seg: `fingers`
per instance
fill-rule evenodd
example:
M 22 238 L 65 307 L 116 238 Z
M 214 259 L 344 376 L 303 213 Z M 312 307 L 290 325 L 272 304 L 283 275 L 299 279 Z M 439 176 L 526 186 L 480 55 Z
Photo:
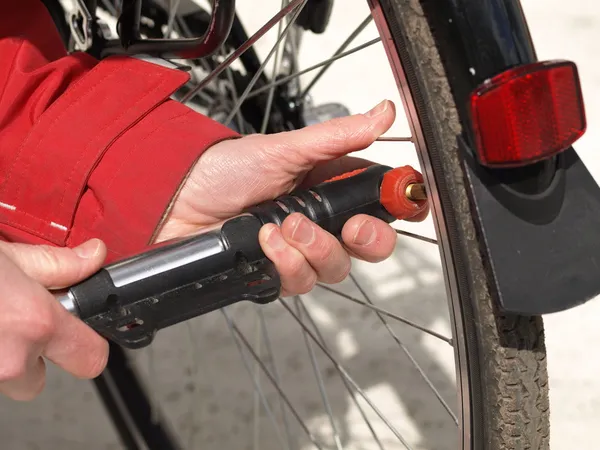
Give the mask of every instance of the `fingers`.
M 331 284 L 339 283 L 347 277 L 351 268 L 350 255 L 369 262 L 379 262 L 389 257 L 394 250 L 397 236 L 393 228 L 382 220 L 366 215 L 358 215 L 348 220 L 342 231 L 342 237 L 345 247 L 332 235 L 318 226 L 301 214 L 295 213 L 285 219 L 280 228 L 273 224 L 264 225 L 259 234 L 259 241 L 265 254 L 275 265 L 281 277 L 283 296 L 308 293 L 318 281 Z
M 350 257 L 337 239 L 301 214 L 296 213 L 290 215 L 282 224 L 281 231 L 286 241 L 300 252 L 316 273 L 319 280 L 325 283 L 338 283 L 344 280 L 350 271 L 351 265 Z
M 23 269 L 27 269 L 48 284 L 81 281 L 74 274 L 83 277 L 102 263 L 103 255 L 98 256 L 102 251 L 97 242 L 78 250 L 79 254 L 91 253 L 90 259 L 98 259 L 92 264 L 83 262 L 88 258 L 76 256 L 74 260 L 63 262 L 61 257 L 74 258 L 70 252 L 50 252 L 50 258 L 57 258 L 61 261 L 50 260 L 56 265 L 46 265 L 35 260 L 37 256 L 45 261 L 47 250 L 40 250 L 35 246 L 2 244 L 0 254 L 0 336 L 0 392 L 17 400 L 30 400 L 40 392 L 44 385 L 45 374 L 43 357 L 47 358 L 74 375 L 83 378 L 92 378 L 98 375 L 105 366 L 108 354 L 107 343 L 89 327 L 69 314 L 47 289 L 26 274 Z M 63 267 L 73 272 L 69 277 L 49 277 L 57 267 Z M 79 260 L 84 269 L 79 269 L 72 267 Z
M 108 358 L 108 347 L 107 342 L 86 325 L 73 317 L 57 303 L 52 295 L 37 283 L 30 286 L 24 286 L 20 292 L 15 291 L 12 297 L 0 300 L 5 315 L 0 322 L 0 392 L 16 400 L 26 401 L 35 398 L 44 387 L 45 367 L 42 357 L 47 358 L 68 372 L 80 378 L 93 378 L 99 375 L 105 366 Z
M 57 311 L 56 331 L 45 347 L 44 356 L 66 371 L 79 378 L 89 379 L 97 377 L 106 366 L 108 359 L 108 342 L 84 323 L 72 316 L 57 302 L 56 308 L 63 311 Z
M 342 231 L 342 239 L 349 252 L 358 258 L 370 262 L 379 262 L 388 258 L 392 253 L 395 247 L 397 235 L 393 228 L 382 220 L 366 215 L 361 214 L 353 217 L 347 221 Z
M 371 145 L 378 137 L 390 128 L 395 119 L 395 107 L 392 101 L 385 100 L 365 114 L 356 114 L 351 116 L 335 119 L 298 130 L 259 137 L 264 141 L 265 152 L 270 152 L 279 161 L 283 159 L 289 162 L 295 167 L 309 169 L 320 162 L 333 160 L 352 152 L 364 149 Z
M 350 257 L 336 238 L 300 214 L 292 214 L 285 220 L 280 228 L 272 224 L 264 225 L 259 234 L 259 241 L 266 255 L 275 265 L 281 278 L 284 296 L 302 294 L 310 292 L 318 280 L 325 283 L 337 283 L 345 279 L 349 272 L 351 267 Z
M 5 254 L 20 268 L 29 276 L 47 288 L 54 289 L 65 287 L 83 279 L 100 269 L 106 256 L 106 248 L 103 242 L 97 239 L 92 239 L 72 249 L 42 245 L 31 245 L 15 243 L 0 242 L 0 250 Z
M 267 224 L 260 229 L 259 236 L 259 241 L 265 254 L 275 265 L 281 279 L 282 287 L 282 296 L 287 296 L 307 293 L 313 288 L 317 280 L 317 275 L 315 271 L 306 260 L 301 252 L 288 243 L 283 236 L 279 227 L 273 224 Z

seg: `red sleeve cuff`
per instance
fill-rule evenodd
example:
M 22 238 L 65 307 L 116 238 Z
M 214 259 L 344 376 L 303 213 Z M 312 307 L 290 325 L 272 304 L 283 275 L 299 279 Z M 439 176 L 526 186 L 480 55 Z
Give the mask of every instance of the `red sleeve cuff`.
M 202 153 L 217 142 L 237 136 L 233 131 L 175 101 L 169 100 L 160 105 L 117 140 L 106 153 L 92 174 L 79 204 L 68 240 L 68 246 L 74 246 L 92 237 L 101 237 L 109 247 L 109 258 L 121 257 L 138 252 L 151 242 L 159 225 L 186 176 Z
M 189 79 L 186 73 L 127 57 L 113 57 L 102 61 L 76 80 L 48 106 L 30 127 L 17 130 L 23 137 L 14 148 L 6 149 L 0 192 L 0 228 L 8 238 L 59 245 L 76 245 L 87 238 L 98 237 L 108 243 L 110 259 L 139 251 L 147 246 L 167 208 L 189 170 L 204 150 L 220 140 L 237 136 L 233 131 L 170 99 L 170 95 Z M 21 117 L 30 114 L 29 105 L 20 112 Z M 56 90 L 55 83 L 48 82 L 45 89 Z M 72 64 L 65 58 L 64 66 Z M 32 110 L 40 106 L 32 103 Z

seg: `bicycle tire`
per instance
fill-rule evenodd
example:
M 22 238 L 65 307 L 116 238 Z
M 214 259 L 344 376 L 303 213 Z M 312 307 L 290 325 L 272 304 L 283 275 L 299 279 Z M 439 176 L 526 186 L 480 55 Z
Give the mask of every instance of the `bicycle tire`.
M 470 388 L 470 411 L 472 448 L 490 450 L 521 449 L 541 450 L 549 448 L 549 394 L 543 321 L 541 317 L 528 317 L 500 314 L 490 293 L 486 264 L 466 189 L 465 177 L 459 155 L 458 140 L 463 126 L 460 119 L 434 36 L 420 2 L 416 0 L 379 0 L 381 5 L 412 96 L 423 133 L 445 220 L 448 239 L 460 292 L 459 313 L 466 339 L 468 376 Z

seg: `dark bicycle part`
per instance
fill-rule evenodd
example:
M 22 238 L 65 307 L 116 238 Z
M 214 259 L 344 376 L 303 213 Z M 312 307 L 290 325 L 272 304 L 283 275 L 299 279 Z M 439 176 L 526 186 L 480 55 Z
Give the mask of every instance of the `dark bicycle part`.
M 73 9 L 69 16 L 69 23 L 71 35 L 81 50 L 87 50 L 92 47 L 93 39 L 93 17 L 88 8 L 84 0 L 73 0 Z
M 330 20 L 334 2 L 333 0 L 308 0 L 307 4 L 299 16 L 296 23 L 304 29 L 311 31 L 316 34 L 321 34 L 325 31 Z
M 169 12 L 160 4 L 160 0 L 142 0 L 142 5 L 140 15 L 140 30 L 141 34 L 150 38 L 164 38 L 163 27 L 168 26 L 169 20 Z M 98 3 L 98 9 L 103 11 L 108 15 L 118 19 L 121 7 L 120 0 L 106 0 Z M 211 14 L 206 12 L 207 19 L 203 27 L 199 28 L 201 30 L 206 30 L 211 19 Z M 188 37 L 197 37 L 195 36 L 185 36 Z M 205 11 L 199 8 L 199 11 Z
M 71 36 L 71 32 L 69 23 L 68 23 L 64 8 L 63 7 L 59 0 L 42 0 L 42 2 L 48 11 L 58 31 L 64 46 L 66 49 L 68 47 Z
M 600 189 L 590 173 L 572 147 L 551 159 L 520 168 L 490 169 L 478 164 L 469 127 L 465 125 L 459 144 L 463 159 L 463 166 L 469 185 L 469 193 L 473 214 L 477 214 L 478 234 L 486 245 L 481 247 L 492 283 L 491 288 L 503 312 L 527 315 L 540 315 L 570 309 L 600 294 L 600 278 L 596 267 L 600 246 Z M 453 0 L 438 2 L 421 2 L 436 39 L 447 76 L 452 82 L 452 91 L 462 123 L 469 124 L 469 98 L 473 90 L 492 77 L 512 68 L 536 62 L 537 58 L 520 2 L 516 0 L 491 0 L 473 3 L 469 0 Z M 442 174 L 444 169 L 434 157 L 435 173 Z M 556 236 L 569 236 L 563 240 Z M 456 252 L 461 244 L 456 242 Z
M 201 58 L 211 55 L 221 48 L 229 34 L 235 13 L 235 0 L 212 0 L 211 20 L 202 37 L 192 38 L 171 39 L 141 38 L 140 23 L 142 7 L 142 0 L 123 0 L 117 29 L 119 36 L 119 40 L 112 40 L 105 43 L 103 56 L 114 54 L 145 54 L 167 58 L 177 58 L 190 59 Z
M 143 0 L 142 4 L 140 24 L 140 32 L 149 38 L 159 39 L 164 38 L 163 27 L 168 26 L 169 20 L 169 12 L 164 9 L 154 1 Z M 206 27 L 200 28 L 200 30 L 206 30 L 211 19 L 210 14 L 208 14 L 208 19 L 206 23 Z M 144 20 L 144 18 L 149 19 L 151 20 Z
M 144 386 L 140 381 L 139 375 L 136 371 L 134 365 L 130 364 L 125 350 L 114 343 L 109 341 L 109 352 L 110 356 L 106 367 L 102 374 L 93 380 L 94 385 L 119 435 L 124 448 L 131 450 L 157 449 L 164 450 L 179 450 L 183 448 L 177 440 L 175 435 L 164 420 L 157 420 L 157 413 L 153 408 L 151 401 L 145 395 Z
M 289 84 L 285 83 L 275 89 L 273 100 L 269 114 L 267 127 L 264 133 L 274 133 L 302 128 L 306 125 L 303 118 L 303 104 L 295 101 L 289 92 Z M 244 92 L 250 81 L 259 69 L 261 64 L 254 47 L 250 47 L 238 57 L 244 68 L 244 74 L 233 68 L 229 68 L 236 93 Z M 248 98 L 242 105 L 240 109 L 242 120 L 251 124 L 250 130 L 261 130 L 262 119 L 265 115 L 268 95 L 266 91 L 264 94 Z M 198 10 L 180 17 L 185 26 L 181 31 L 186 35 L 187 31 L 193 34 L 197 30 L 203 30 L 209 26 L 211 14 L 200 8 Z M 238 48 L 249 39 L 240 20 L 236 14 L 228 37 L 224 44 L 224 52 L 230 52 Z M 259 76 L 254 89 L 271 84 L 271 80 L 263 71 Z M 209 57 L 202 62 L 213 70 L 216 68 L 216 62 Z M 178 95 L 185 95 L 193 86 L 187 86 L 179 90 Z M 237 124 L 235 120 L 229 127 L 236 128 Z
M 299 191 L 249 209 L 247 213 L 226 221 L 219 229 L 206 232 L 200 235 L 160 244 L 151 250 L 108 266 L 72 288 L 59 300 L 67 309 L 85 321 L 97 331 L 120 345 L 130 348 L 140 348 L 150 344 L 158 330 L 243 300 L 263 304 L 275 300 L 280 294 L 281 283 L 273 264 L 265 257 L 258 241 L 259 229 L 266 223 L 280 224 L 290 213 L 299 212 L 338 237 L 346 221 L 357 214 L 368 214 L 389 222 L 415 216 L 426 208 L 426 202 L 411 202 L 406 199 L 406 183 L 414 181 L 416 171 L 408 167 L 393 169 L 387 166 L 375 165 L 368 168 L 348 173 L 321 184 L 309 190 Z

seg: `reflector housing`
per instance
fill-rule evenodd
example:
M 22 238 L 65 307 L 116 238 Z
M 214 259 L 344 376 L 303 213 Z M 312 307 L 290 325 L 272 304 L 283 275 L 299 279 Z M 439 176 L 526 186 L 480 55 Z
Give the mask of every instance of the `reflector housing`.
M 486 81 L 471 94 L 470 104 L 471 116 L 477 154 L 482 165 L 493 167 L 501 167 L 522 166 L 551 157 L 567 149 L 585 132 L 586 124 L 582 93 L 577 68 L 573 62 L 560 60 L 535 63 L 515 68 L 502 73 Z

